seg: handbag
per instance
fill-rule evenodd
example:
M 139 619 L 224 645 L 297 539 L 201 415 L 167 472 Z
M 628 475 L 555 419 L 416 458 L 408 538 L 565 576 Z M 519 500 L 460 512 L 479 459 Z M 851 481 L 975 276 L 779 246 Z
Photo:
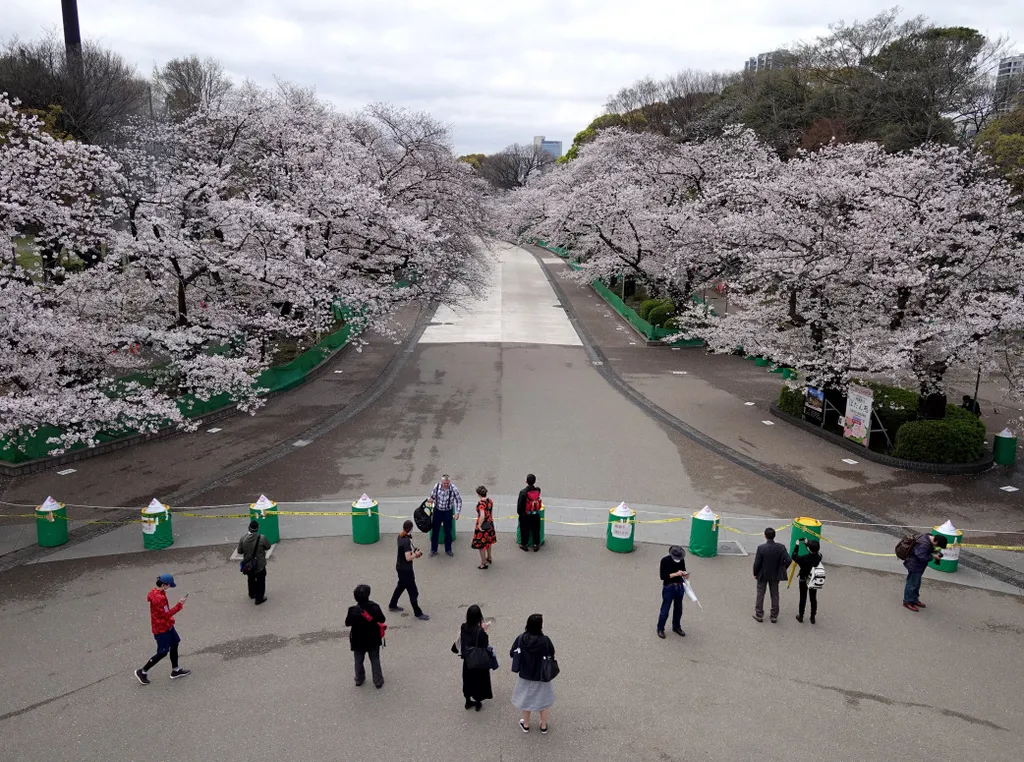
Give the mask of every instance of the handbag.
M 486 647 L 490 657 L 490 670 L 498 670 L 500 666 L 494 648 L 490 646 Z
M 560 672 L 558 663 L 553 654 L 553 647 L 551 647 L 551 653 L 542 657 L 541 670 L 541 682 L 550 682 L 556 678 Z
M 251 556 L 242 560 L 239 567 L 241 573 L 248 575 L 255 572 L 257 563 L 256 562 L 256 557 L 261 543 L 262 535 L 258 535 L 254 546 L 253 551 Z
M 521 656 L 520 639 L 517 637 L 510 652 L 511 660 L 511 672 L 519 674 L 521 665 Z
M 480 522 L 479 529 L 484 532 L 490 532 L 494 530 L 494 524 L 492 518 L 491 519 L 492 513 L 489 511 L 485 510 L 484 514 L 487 518 Z
M 491 657 L 487 648 L 482 648 L 475 644 L 464 651 L 463 656 L 467 668 L 473 670 L 490 670 L 492 665 Z M 476 642 L 479 643 L 479 629 L 476 638 Z

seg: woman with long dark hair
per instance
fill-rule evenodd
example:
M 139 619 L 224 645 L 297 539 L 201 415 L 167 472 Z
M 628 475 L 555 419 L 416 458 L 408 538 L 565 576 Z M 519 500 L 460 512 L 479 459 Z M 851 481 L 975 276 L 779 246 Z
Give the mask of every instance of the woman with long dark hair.
M 462 681 L 466 709 L 475 708 L 479 712 L 482 708 L 482 702 L 493 698 L 490 675 L 490 662 L 488 658 L 487 666 L 472 669 L 465 658 L 471 649 L 481 649 L 485 653 L 490 645 L 480 606 L 474 604 L 468 608 L 465 622 L 461 627 L 459 641 L 452 646 L 453 653 L 458 653 L 463 660 Z

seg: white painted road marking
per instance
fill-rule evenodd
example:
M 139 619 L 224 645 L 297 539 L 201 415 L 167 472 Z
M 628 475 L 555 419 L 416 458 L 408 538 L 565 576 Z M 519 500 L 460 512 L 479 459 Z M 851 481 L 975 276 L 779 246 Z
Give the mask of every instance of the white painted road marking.
M 207 433 L 216 433 L 222 431 L 222 428 L 218 427 L 214 427 L 207 430 Z
M 847 458 L 843 458 L 842 461 L 847 464 L 854 465 L 859 463 L 859 461 L 853 459 Z
M 68 468 L 57 472 L 57 474 L 62 476 L 69 475 L 76 472 L 76 469 L 72 468 Z
M 1014 492 L 1019 491 L 1018 488 L 1008 485 L 1007 486 L 1001 487 L 1000 490 L 1007 492 Z
M 304 447 L 311 443 L 311 440 L 306 440 L 300 439 L 293 442 L 293 447 Z

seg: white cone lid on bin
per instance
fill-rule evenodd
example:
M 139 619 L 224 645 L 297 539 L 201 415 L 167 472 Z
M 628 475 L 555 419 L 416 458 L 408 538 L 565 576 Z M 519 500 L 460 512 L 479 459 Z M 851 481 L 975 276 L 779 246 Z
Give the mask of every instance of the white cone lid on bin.
M 372 500 L 365 492 L 357 501 L 353 503 L 353 507 L 360 509 L 367 510 L 377 505 L 376 501 Z
M 261 494 L 259 498 L 255 503 L 251 505 L 251 508 L 257 511 L 261 511 L 272 510 L 277 504 L 268 499 L 265 495 Z
M 166 507 L 154 498 L 151 502 L 142 512 L 145 514 L 154 514 L 163 513 L 166 511 Z
M 615 516 L 622 517 L 631 517 L 635 515 L 635 511 L 624 502 L 621 502 L 617 507 L 611 509 L 610 513 Z
M 60 503 L 56 501 L 49 495 L 42 504 L 36 508 L 36 511 L 41 512 L 55 512 L 63 507 Z
M 699 512 L 693 514 L 694 518 L 707 521 L 715 521 L 720 517 L 712 511 L 708 505 L 705 505 Z
M 998 437 L 1012 438 L 1013 434 L 1008 427 L 994 435 Z
M 939 533 L 946 535 L 958 535 L 963 534 L 955 528 L 951 521 L 947 520 L 944 524 L 935 528 Z

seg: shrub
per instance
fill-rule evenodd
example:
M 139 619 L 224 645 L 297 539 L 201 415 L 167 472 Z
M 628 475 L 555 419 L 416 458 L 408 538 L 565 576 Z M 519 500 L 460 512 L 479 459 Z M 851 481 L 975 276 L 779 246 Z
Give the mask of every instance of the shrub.
M 874 391 L 874 410 L 891 438 L 895 438 L 896 433 L 903 424 L 916 420 L 919 401 L 919 396 L 916 392 L 875 382 L 856 382 Z
M 638 312 L 639 316 L 642 320 L 649 321 L 649 315 L 651 311 L 657 307 L 662 306 L 666 301 L 662 299 L 647 299 L 641 303 L 640 308 Z
M 674 310 L 674 306 L 671 302 L 663 301 L 663 303 L 650 310 L 647 318 L 647 322 L 656 327 L 662 326 L 673 316 Z
M 946 417 L 940 420 L 918 420 L 907 422 L 897 430 L 893 455 L 898 458 L 933 463 L 969 463 L 980 459 L 984 452 L 985 426 L 974 414 L 951 405 L 946 407 Z
M 805 399 L 805 393 L 803 389 L 793 389 L 788 386 L 783 386 L 780 392 L 777 406 L 783 412 L 798 417 L 802 417 L 804 409 Z

